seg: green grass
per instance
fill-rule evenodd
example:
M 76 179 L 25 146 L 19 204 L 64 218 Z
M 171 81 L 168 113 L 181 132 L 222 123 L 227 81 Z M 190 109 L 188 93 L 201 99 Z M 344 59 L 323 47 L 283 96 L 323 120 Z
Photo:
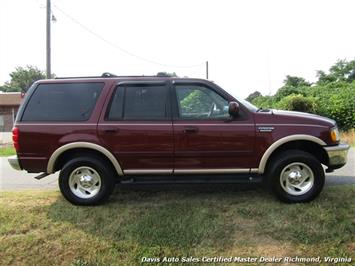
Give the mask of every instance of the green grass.
M 0 146 L 0 157 L 15 155 L 16 153 L 16 152 L 13 146 Z
M 201 257 L 206 256 L 327 256 L 340 257 L 353 255 L 355 244 L 355 185 L 325 187 L 319 198 L 308 204 L 287 205 L 279 202 L 267 193 L 260 189 L 237 191 L 233 189 L 219 189 L 215 191 L 186 189 L 182 190 L 118 190 L 106 205 L 94 207 L 79 207 L 71 205 L 63 199 L 59 192 L 45 191 L 1 192 L 0 197 L 0 265 L 139 265 L 142 257 L 187 256 Z

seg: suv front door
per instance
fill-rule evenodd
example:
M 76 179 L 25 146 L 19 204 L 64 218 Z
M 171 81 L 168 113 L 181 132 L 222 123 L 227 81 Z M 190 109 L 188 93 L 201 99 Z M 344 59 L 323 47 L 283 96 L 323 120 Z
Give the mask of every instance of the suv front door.
M 106 112 L 101 115 L 100 121 L 98 127 L 98 132 L 101 141 L 117 158 L 123 170 L 124 174 L 171 174 L 173 171 L 173 136 L 169 88 L 167 87 L 165 82 L 155 81 L 128 81 L 120 83 L 113 91 L 110 99 L 106 104 Z
M 174 116 L 173 124 L 174 132 L 175 156 L 174 173 L 180 174 L 197 173 L 230 173 L 249 172 L 250 168 L 255 162 L 253 155 L 255 134 L 255 127 L 253 119 L 251 115 L 241 108 L 240 116 L 233 119 L 229 116 L 228 110 L 229 100 L 217 89 L 204 83 L 192 83 L 175 81 L 173 86 L 174 96 L 173 108 Z

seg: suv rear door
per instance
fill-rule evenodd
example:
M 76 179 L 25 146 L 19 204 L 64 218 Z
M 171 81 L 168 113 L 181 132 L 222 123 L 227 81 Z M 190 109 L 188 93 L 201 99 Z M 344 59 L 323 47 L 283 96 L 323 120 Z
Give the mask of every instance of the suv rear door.
M 241 108 L 240 116 L 234 119 L 231 119 L 228 112 L 228 107 L 230 99 L 218 88 L 209 83 L 182 81 L 174 81 L 173 90 L 173 104 L 174 122 L 173 120 L 175 151 L 175 162 L 174 173 L 229 173 L 248 172 L 255 162 L 253 154 L 255 138 L 255 127 L 252 115 Z
M 165 81 L 122 81 L 112 90 L 110 98 L 106 103 L 98 125 L 98 132 L 100 139 L 104 146 L 113 152 L 122 167 L 124 174 L 171 174 L 173 171 L 173 135 L 169 89 Z

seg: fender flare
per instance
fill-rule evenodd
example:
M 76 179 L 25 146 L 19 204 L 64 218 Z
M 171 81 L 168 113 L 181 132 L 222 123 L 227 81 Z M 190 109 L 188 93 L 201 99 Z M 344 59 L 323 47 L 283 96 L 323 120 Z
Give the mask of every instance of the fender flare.
M 266 165 L 268 161 L 268 160 L 272 154 L 277 148 L 286 143 L 293 141 L 304 140 L 313 142 L 322 146 L 328 145 L 325 142 L 319 138 L 316 137 L 311 135 L 299 134 L 295 134 L 297 135 L 292 135 L 284 137 L 278 140 L 271 145 L 269 147 L 264 153 L 261 159 L 259 164 L 258 171 L 259 174 L 263 174 L 265 170 Z
M 108 158 L 114 167 L 118 175 L 122 176 L 123 174 L 122 168 L 117 160 L 111 152 L 105 148 L 97 144 L 92 143 L 88 142 L 73 142 L 64 145 L 55 150 L 52 154 L 48 161 L 47 166 L 47 173 L 49 174 L 54 173 L 54 167 L 56 162 L 58 158 L 62 153 L 72 149 L 83 148 L 91 149 L 99 152 L 103 155 Z

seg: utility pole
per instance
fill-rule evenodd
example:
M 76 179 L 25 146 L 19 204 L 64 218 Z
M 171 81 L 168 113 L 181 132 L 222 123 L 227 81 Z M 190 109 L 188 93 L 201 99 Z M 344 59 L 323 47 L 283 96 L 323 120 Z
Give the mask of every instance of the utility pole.
M 46 78 L 49 79 L 51 78 L 51 0 L 47 0 L 46 11 Z
M 206 77 L 207 81 L 209 77 L 209 70 L 208 61 L 206 61 Z

